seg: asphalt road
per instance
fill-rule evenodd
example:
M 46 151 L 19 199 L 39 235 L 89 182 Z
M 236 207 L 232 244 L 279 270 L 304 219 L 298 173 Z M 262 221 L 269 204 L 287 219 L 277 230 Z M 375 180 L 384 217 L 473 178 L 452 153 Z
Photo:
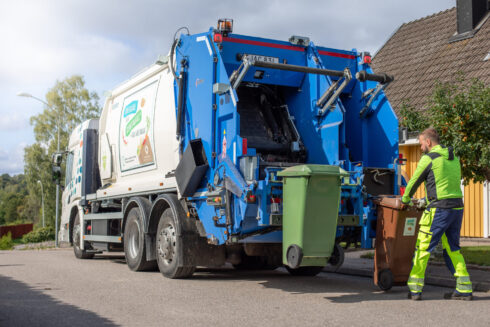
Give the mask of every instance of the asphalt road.
M 76 260 L 70 248 L 57 250 L 0 251 L 0 326 L 217 326 L 383 326 L 387 325 L 406 326 L 490 326 L 490 293 L 476 293 L 476 301 L 470 302 L 442 300 L 442 295 L 449 289 L 427 286 L 424 292 L 424 301 L 414 302 L 406 299 L 407 287 L 397 287 L 385 294 L 374 286 L 369 278 L 344 276 L 330 273 L 322 273 L 316 277 L 291 277 L 283 269 L 267 272 L 240 272 L 226 268 L 217 270 L 201 269 L 190 280 L 172 280 L 164 278 L 159 272 L 133 272 L 128 269 L 122 255 L 104 255 L 92 260 Z

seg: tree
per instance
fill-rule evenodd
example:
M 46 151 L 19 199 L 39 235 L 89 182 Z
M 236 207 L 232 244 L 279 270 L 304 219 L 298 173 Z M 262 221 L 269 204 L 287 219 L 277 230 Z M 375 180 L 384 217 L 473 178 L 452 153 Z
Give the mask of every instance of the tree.
M 490 179 L 490 88 L 476 78 L 468 82 L 460 74 L 453 82 L 437 82 L 428 104 L 428 108 L 425 112 L 421 112 L 408 105 L 403 106 L 401 112 L 401 125 L 411 130 L 416 129 L 421 130 L 432 125 L 440 135 L 442 144 L 453 145 L 456 155 L 461 158 L 462 176 L 466 185 L 471 180 L 478 183 Z
M 24 175 L 21 174 L 13 176 L 4 173 L 0 178 L 0 225 L 16 222 L 25 218 L 22 212 L 27 194 L 27 190 Z
M 85 120 L 98 117 L 100 113 L 99 98 L 95 92 L 88 91 L 85 87 L 85 82 L 82 76 L 74 75 L 56 83 L 47 93 L 45 99 L 49 106 L 44 108 L 43 112 L 35 116 L 31 117 L 30 121 L 34 128 L 35 143 L 25 148 L 24 159 L 25 164 L 24 168 L 29 196 L 24 204 L 23 213 L 28 214 L 36 213 L 35 221 L 39 221 L 40 209 L 41 189 L 38 180 L 42 182 L 44 188 L 45 204 L 45 217 L 47 225 L 54 225 L 55 211 L 55 186 L 52 180 L 51 167 L 51 157 L 57 148 L 58 127 L 60 127 L 60 147 L 62 151 L 67 148 L 69 136 L 74 128 Z M 33 210 L 36 203 L 40 203 L 37 210 Z

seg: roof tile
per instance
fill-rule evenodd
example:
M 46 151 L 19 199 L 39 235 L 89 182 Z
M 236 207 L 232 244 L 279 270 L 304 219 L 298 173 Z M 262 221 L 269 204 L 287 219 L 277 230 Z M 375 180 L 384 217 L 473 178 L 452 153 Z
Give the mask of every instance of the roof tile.
M 490 50 L 490 18 L 486 21 L 480 29 L 472 38 L 450 43 L 449 38 L 456 32 L 456 9 L 452 8 L 445 11 L 434 14 L 402 25 L 383 46 L 373 58 L 372 67 L 374 71 L 394 74 L 395 80 L 385 90 L 394 110 L 398 113 L 404 100 L 408 100 L 420 110 L 426 109 L 427 101 L 431 94 L 436 81 L 448 81 L 454 78 L 455 73 L 462 71 L 469 78 L 478 77 L 485 83 L 490 83 L 490 60 L 483 61 L 483 59 Z

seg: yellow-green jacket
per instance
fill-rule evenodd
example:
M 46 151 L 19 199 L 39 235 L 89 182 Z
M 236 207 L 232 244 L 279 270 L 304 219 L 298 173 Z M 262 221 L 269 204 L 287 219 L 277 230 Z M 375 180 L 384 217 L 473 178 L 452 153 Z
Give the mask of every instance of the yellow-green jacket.
M 425 182 L 426 199 L 428 203 L 428 208 L 458 208 L 463 207 L 461 184 L 461 170 L 459 158 L 455 156 L 452 147 L 447 147 L 437 145 L 432 148 L 430 152 L 422 156 L 412 177 L 409 181 L 402 199 L 402 203 L 409 203 L 411 198 L 422 182 Z

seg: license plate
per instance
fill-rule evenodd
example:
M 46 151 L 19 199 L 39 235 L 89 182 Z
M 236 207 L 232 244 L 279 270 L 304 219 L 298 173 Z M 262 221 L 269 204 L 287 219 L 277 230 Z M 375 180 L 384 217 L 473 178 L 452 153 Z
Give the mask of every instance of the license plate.
M 264 56 L 260 55 L 250 54 L 244 54 L 244 56 L 246 56 L 250 59 L 256 61 L 266 62 L 271 63 L 279 63 L 279 58 L 275 57 Z

